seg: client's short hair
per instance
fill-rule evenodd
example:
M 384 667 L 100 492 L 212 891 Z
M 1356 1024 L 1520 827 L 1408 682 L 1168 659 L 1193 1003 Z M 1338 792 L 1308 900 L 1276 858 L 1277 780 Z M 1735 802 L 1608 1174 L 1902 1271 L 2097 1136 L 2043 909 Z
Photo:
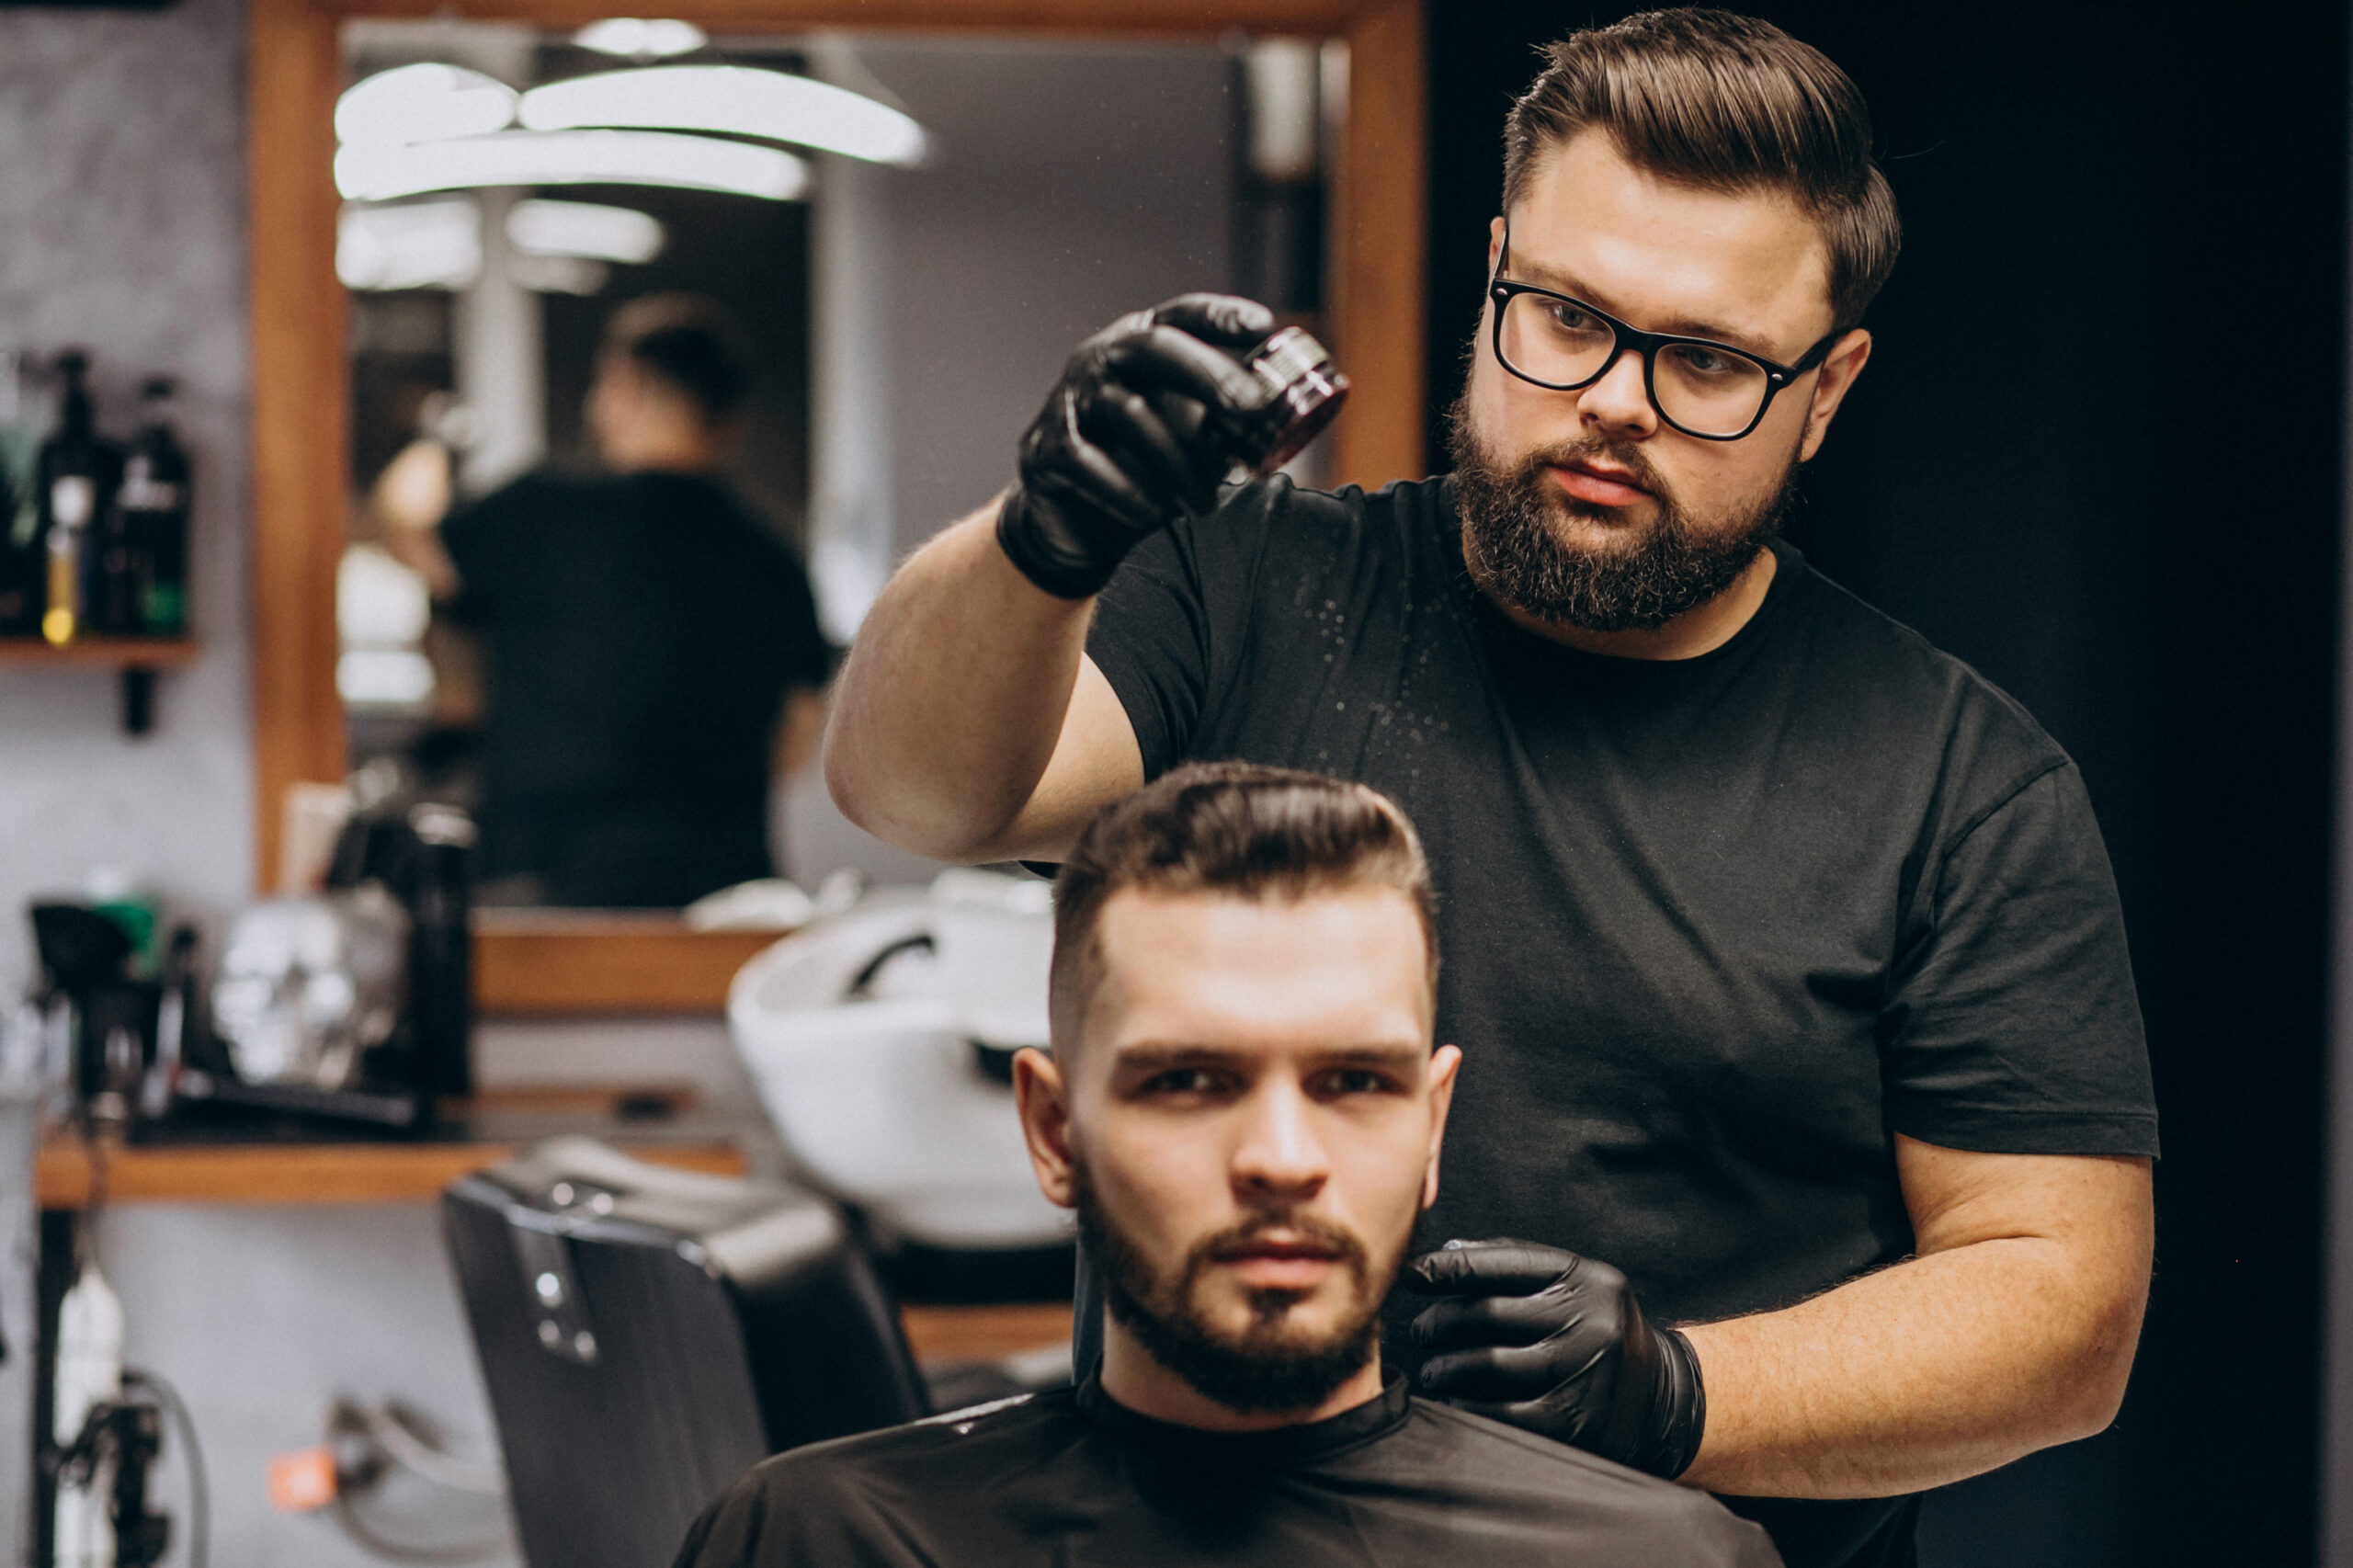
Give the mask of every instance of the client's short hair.
M 1236 763 L 1211 763 L 1183 767 L 1102 810 L 1083 832 L 1055 881 L 1055 939 L 1049 995 L 1056 1047 L 1074 1042 L 1102 971 L 1098 927 L 1102 909 L 1113 895 L 1127 889 L 1177 896 L 1208 893 L 1295 902 L 1311 894 L 1364 887 L 1391 888 L 1410 901 L 1423 930 L 1429 983 L 1435 988 L 1438 961 L 1431 877 L 1418 835 L 1398 805 L 1368 786 L 1300 770 Z
M 731 313 L 715 301 L 688 293 L 669 292 L 642 296 L 620 307 L 607 322 L 600 345 L 601 358 L 625 358 L 688 397 L 710 425 L 722 424 L 740 411 L 748 399 L 753 376 L 739 328 Z

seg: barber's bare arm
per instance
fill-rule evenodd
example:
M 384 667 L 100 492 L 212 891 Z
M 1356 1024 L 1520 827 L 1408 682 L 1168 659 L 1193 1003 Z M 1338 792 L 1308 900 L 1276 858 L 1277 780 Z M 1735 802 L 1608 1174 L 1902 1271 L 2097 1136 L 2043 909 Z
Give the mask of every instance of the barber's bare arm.
M 1143 783 L 1141 753 L 1122 705 L 1083 651 L 1094 602 L 1048 596 L 1016 569 L 996 540 L 996 502 L 937 537 L 900 569 L 869 614 L 839 676 L 824 744 L 825 778 L 835 801 L 850 819 L 881 838 L 940 860 L 1058 858 L 1096 808 Z
M 1133 543 L 1179 517 L 1208 510 L 1228 463 L 1210 408 L 1253 409 L 1265 395 L 1233 355 L 1270 331 L 1272 316 L 1248 301 L 1195 294 L 1124 319 L 1080 347 L 1021 445 L 1019 483 L 995 502 L 952 526 L 896 573 L 862 627 L 840 676 L 825 743 L 825 776 L 834 798 L 849 819 L 886 840 L 940 859 L 1055 858 L 1098 806 L 1142 783 L 1142 757 L 1124 708 L 1083 651 L 1095 596 Z
M 2148 1161 L 1981 1153 L 1945 1149 L 1898 1135 L 1895 1160 L 1918 1246 L 1914 1257 L 1785 1310 L 1672 1331 L 1649 1327 L 1619 1271 L 1559 1249 L 1491 1241 L 1456 1244 L 1415 1261 L 1412 1280 L 1446 1298 L 1416 1321 L 1416 1333 L 1437 1351 L 1424 1369 L 1432 1389 L 1472 1408 L 1710 1490 L 1734 1494 L 1835 1498 L 1898 1494 L 1966 1478 L 2051 1445 L 2093 1435 L 2111 1422 L 2124 1392 L 2145 1303 L 2154 1241 Z
M 2140 1159 L 1991 1154 L 1952 1151 L 1898 1136 L 1897 1168 L 1918 1242 L 1914 1258 L 1785 1311 L 1687 1329 L 1703 1371 L 1709 1406 L 1705 1436 L 1685 1482 L 1722 1493 L 1852 1498 L 1925 1489 L 1988 1471 L 2043 1447 L 2096 1435 L 2112 1421 L 2123 1395 L 2145 1307 L 2154 1245 L 2149 1162 Z

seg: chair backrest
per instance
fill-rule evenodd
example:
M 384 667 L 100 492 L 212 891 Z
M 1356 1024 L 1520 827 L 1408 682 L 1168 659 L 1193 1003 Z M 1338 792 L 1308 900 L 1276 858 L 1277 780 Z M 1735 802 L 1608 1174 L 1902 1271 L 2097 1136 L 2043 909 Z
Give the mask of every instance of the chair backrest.
M 519 1533 L 531 1568 L 665 1568 L 699 1509 L 752 1462 L 792 1446 L 918 1418 L 928 1407 L 894 1307 L 835 1206 L 803 1188 L 681 1172 L 636 1161 L 586 1139 L 558 1140 L 452 1185 L 443 1196 L 444 1225 L 499 1431 Z

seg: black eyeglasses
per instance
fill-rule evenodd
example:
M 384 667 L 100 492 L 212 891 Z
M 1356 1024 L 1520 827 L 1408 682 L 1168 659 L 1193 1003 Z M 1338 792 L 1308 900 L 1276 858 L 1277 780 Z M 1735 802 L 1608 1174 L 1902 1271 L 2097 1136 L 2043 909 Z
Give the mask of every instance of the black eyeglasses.
M 1759 424 L 1776 393 L 1821 363 L 1840 335 L 1835 328 L 1792 365 L 1782 365 L 1722 343 L 1698 337 L 1643 332 L 1584 301 L 1555 291 L 1501 278 L 1508 259 L 1508 228 L 1488 289 L 1494 304 L 1493 340 L 1496 359 L 1511 374 L 1550 391 L 1578 391 L 1600 380 L 1626 351 L 1643 355 L 1646 392 L 1661 418 L 1673 428 L 1700 439 L 1728 441 L 1744 437 Z

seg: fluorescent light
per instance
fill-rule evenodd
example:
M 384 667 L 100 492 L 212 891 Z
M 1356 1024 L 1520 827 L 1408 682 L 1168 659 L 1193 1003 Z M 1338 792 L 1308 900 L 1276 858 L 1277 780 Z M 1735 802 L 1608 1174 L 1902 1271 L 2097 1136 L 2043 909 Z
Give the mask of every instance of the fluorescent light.
M 336 612 L 339 637 L 344 643 L 399 648 L 415 645 L 426 633 L 432 615 L 428 590 L 421 575 L 376 545 L 347 547 L 338 562 Z
M 427 288 L 463 289 L 474 281 L 482 267 L 483 254 L 479 210 L 472 199 L 455 199 L 390 207 L 347 206 L 338 216 L 336 269 L 340 280 L 349 289 L 378 290 Z
M 796 143 L 870 161 L 904 165 L 919 161 L 925 146 L 925 131 L 911 117 L 870 98 L 803 76 L 746 67 L 686 65 L 595 74 L 534 87 L 519 102 L 519 123 L 534 131 L 555 131 L 585 126 L 621 126 L 723 132 Z
M 659 254 L 665 241 L 664 226 L 654 218 L 634 210 L 601 204 L 534 199 L 517 202 L 510 210 L 506 224 L 509 242 L 519 251 L 536 256 L 577 257 L 641 265 Z
M 613 17 L 589 25 L 573 35 L 573 42 L 579 47 L 606 54 L 642 60 L 670 57 L 700 49 L 708 40 L 702 29 L 684 20 Z
M 435 673 L 429 660 L 416 650 L 348 649 L 338 656 L 336 675 L 337 694 L 345 703 L 356 708 L 419 709 L 430 700 L 436 687 Z
M 400 145 L 491 133 L 512 124 L 517 97 L 512 88 L 482 73 L 440 63 L 419 63 L 384 71 L 362 80 L 341 95 L 335 112 L 334 128 L 344 144 Z
M 1318 108 L 1316 98 L 1321 63 L 1316 44 L 1303 40 L 1264 40 L 1252 42 L 1245 57 L 1248 110 L 1248 159 L 1254 174 L 1273 184 L 1293 184 L 1312 180 L 1318 171 Z
M 336 187 L 347 199 L 383 199 L 431 191 L 482 187 L 518 187 L 593 183 L 636 184 L 712 190 L 779 200 L 800 197 L 807 183 L 806 163 L 779 150 L 708 138 L 639 131 L 588 131 L 552 132 L 512 131 L 402 147 L 347 144 L 335 156 Z
M 508 264 L 509 275 L 521 286 L 535 292 L 593 296 L 604 288 L 610 271 L 606 262 L 577 256 L 522 254 L 510 256 Z

